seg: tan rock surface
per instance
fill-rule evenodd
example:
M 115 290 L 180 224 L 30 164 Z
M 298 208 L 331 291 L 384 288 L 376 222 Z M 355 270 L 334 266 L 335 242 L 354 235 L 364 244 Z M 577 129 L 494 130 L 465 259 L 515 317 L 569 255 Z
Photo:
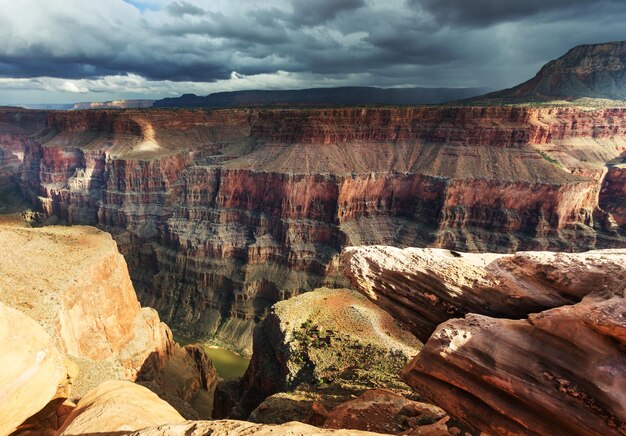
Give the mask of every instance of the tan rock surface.
M 184 421 L 183 417 L 170 405 L 145 387 L 126 381 L 107 381 L 91 391 L 81 399 L 59 432 L 60 436 L 92 434 L 126 434 L 139 429 L 166 424 L 173 424 Z
M 63 357 L 56 348 L 54 341 L 36 321 L 17 310 L 0 303 L 0 373 L 0 435 L 8 434 L 30 417 L 45 407 L 47 403 L 57 396 L 58 391 L 65 392 L 67 383 L 67 371 Z
M 343 258 L 346 272 L 355 287 L 378 305 L 386 309 L 425 342 L 439 324 L 451 318 L 461 317 L 468 313 L 477 313 L 498 317 L 521 318 L 530 313 L 577 302 L 590 292 L 601 289 L 615 290 L 624 288 L 626 281 L 626 250 L 603 250 L 581 253 L 519 252 L 514 255 L 462 253 L 438 249 L 400 248 L 381 246 L 352 247 L 345 250 Z
M 355 430 L 334 430 L 322 429 L 298 422 L 292 422 L 279 425 L 272 425 L 256 424 L 244 421 L 224 420 L 217 421 L 188 421 L 184 423 L 172 425 L 166 425 L 154 428 L 145 429 L 132 433 L 132 436 L 253 436 L 318 436 L 325 435 L 348 436 L 359 436 L 376 435 L 380 433 L 374 433 Z
M 138 380 L 152 383 L 151 387 L 171 399 L 190 418 L 210 418 L 210 400 L 217 378 L 210 359 L 200 350 L 182 348 L 175 343 L 169 327 L 161 322 L 156 311 L 150 308 L 141 308 L 128 273 L 126 263 L 110 235 L 94 228 L 81 226 L 32 228 L 6 223 L 0 225 L 0 245 L 4 247 L 5 255 L 0 258 L 0 301 L 25 313 L 41 324 L 54 340 L 59 350 L 68 356 L 80 369 L 70 394 L 75 401 L 105 380 Z M 207 401 L 197 401 L 200 410 L 194 412 L 187 403 L 203 395 Z

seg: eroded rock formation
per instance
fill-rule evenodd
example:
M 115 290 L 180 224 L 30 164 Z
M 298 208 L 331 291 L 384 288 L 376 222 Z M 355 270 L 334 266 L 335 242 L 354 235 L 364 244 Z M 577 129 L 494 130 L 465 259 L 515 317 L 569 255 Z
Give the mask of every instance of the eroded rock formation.
M 402 322 L 419 338 L 425 342 L 441 322 L 470 313 L 517 319 L 536 312 L 578 302 L 586 295 L 598 289 L 623 289 L 626 270 L 626 250 L 602 250 L 576 254 L 570 253 L 519 252 L 514 255 L 463 253 L 440 249 L 399 248 L 383 246 L 349 247 L 344 254 L 345 271 L 355 287 Z
M 609 435 L 626 433 L 626 355 L 624 351 L 626 328 L 623 311 L 626 306 L 626 250 L 603 250 L 576 254 L 539 252 L 510 255 L 490 254 L 471 254 L 429 249 L 399 249 L 388 247 L 364 247 L 347 250 L 347 267 L 360 290 L 412 328 L 416 334 L 423 336 L 436 329 L 420 353 L 405 370 L 403 379 L 419 392 L 463 422 L 487 433 L 500 434 Z
M 147 383 L 191 417 L 210 417 L 210 405 L 208 412 L 199 415 L 188 406 L 196 395 L 206 396 L 214 389 L 217 377 L 210 361 L 202 351 L 192 346 L 182 348 L 174 342 L 170 329 L 160 321 L 156 311 L 149 308 L 141 308 L 133 288 L 124 259 L 110 235 L 91 227 L 59 227 L 29 228 L 18 225 L 2 224 L 0 228 L 0 242 L 5 253 L 0 259 L 0 302 L 19 310 L 31 317 L 43 327 L 52 338 L 56 348 L 80 368 L 68 397 L 76 400 L 105 380 L 135 380 Z
M 537 74 L 534 78 L 513 88 L 492 93 L 477 99 L 482 100 L 527 101 L 571 100 L 583 98 L 593 98 L 625 100 L 626 96 L 625 86 L 626 58 L 626 40 L 606 43 L 581 45 L 573 48 L 564 55 L 546 64 Z
M 279 423 L 296 419 L 302 421 L 314 401 L 319 401 L 328 409 L 367 389 L 382 387 L 392 387 L 399 391 L 407 391 L 397 376 L 400 370 L 419 350 L 421 343 L 405 330 L 390 316 L 356 292 L 348 290 L 320 289 L 274 305 L 270 312 L 255 330 L 254 350 L 250 364 L 243 380 L 244 392 L 239 406 L 245 414 L 265 400 L 250 417 L 254 421 L 269 423 Z M 286 392 L 269 398 L 265 398 L 280 392 Z
M 164 424 L 176 424 L 186 420 L 170 405 L 148 389 L 137 384 L 126 381 L 109 381 L 101 384 L 83 397 L 58 433 L 62 436 L 93 434 L 127 434 L 133 431 Z

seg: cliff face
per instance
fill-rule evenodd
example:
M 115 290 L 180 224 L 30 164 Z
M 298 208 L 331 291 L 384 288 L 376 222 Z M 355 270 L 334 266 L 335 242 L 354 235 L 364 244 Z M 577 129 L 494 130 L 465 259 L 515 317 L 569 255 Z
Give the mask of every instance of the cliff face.
M 143 303 L 157 308 L 163 318 L 184 332 L 205 337 L 214 333 L 249 353 L 252 326 L 265 307 L 277 301 L 321 285 L 336 283 L 332 260 L 345 245 L 386 244 L 401 246 L 430 246 L 479 251 L 538 249 L 580 250 L 624 245 L 623 231 L 598 205 L 607 164 L 626 150 L 626 109 L 487 107 L 416 107 L 297 110 L 153 110 L 50 112 L 46 121 L 27 126 L 28 140 L 20 139 L 23 156 L 18 166 L 21 191 L 44 210 L 74 224 L 95 224 L 113 233 L 126 259 L 135 285 Z M 620 201 L 611 207 L 619 223 Z
M 5 254 L 0 261 L 0 302 L 19 310 L 39 323 L 50 336 L 56 348 L 80 369 L 68 397 L 75 400 L 104 380 L 124 380 L 145 382 L 161 395 L 171 401 L 191 418 L 210 417 L 210 410 L 206 415 L 192 410 L 188 403 L 196 396 L 213 390 L 217 377 L 210 361 L 201 351 L 191 346 L 182 348 L 174 342 L 170 329 L 162 323 L 155 309 L 141 308 L 129 276 L 125 261 L 110 235 L 91 227 L 48 227 L 36 229 L 4 224 L 0 228 L 0 240 Z

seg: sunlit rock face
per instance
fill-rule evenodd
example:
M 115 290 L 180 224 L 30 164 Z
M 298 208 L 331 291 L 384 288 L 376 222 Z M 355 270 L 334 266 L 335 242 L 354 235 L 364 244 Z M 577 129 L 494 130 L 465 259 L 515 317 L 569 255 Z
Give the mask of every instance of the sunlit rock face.
M 189 404 L 198 396 L 210 398 L 217 379 L 212 363 L 201 349 L 193 346 L 181 347 L 175 342 L 168 326 L 161 322 L 155 309 L 140 307 L 124 259 L 110 235 L 92 227 L 76 226 L 30 228 L 15 224 L 0 224 L 0 243 L 4 248 L 4 255 L 0 259 L 0 302 L 21 311 L 39 323 L 50 336 L 54 347 L 78 367 L 78 373 L 66 398 L 76 400 L 105 380 L 130 380 L 144 383 L 166 398 L 190 418 L 210 417 L 210 410 L 193 410 Z
M 626 250 L 601 250 L 582 253 L 522 252 L 513 255 L 461 253 L 445 250 L 381 247 L 356 247 L 348 249 L 344 257 L 348 272 L 357 288 L 427 342 L 418 355 L 404 370 L 403 379 L 417 391 L 466 424 L 490 434 L 596 434 L 619 435 L 626 431 L 626 382 L 624 346 L 626 342 L 626 324 L 623 314 L 625 304 Z
M 19 132 L 22 162 L 5 166 L 19 179 L 23 194 L 45 211 L 73 224 L 95 224 L 112 233 L 128 263 L 131 276 L 142 302 L 158 309 L 161 317 L 183 333 L 195 336 L 216 335 L 238 349 L 251 352 L 251 329 L 260 315 L 272 303 L 323 285 L 346 285 L 336 269 L 336 258 L 344 246 L 376 244 L 448 248 L 467 251 L 561 250 L 572 251 L 624 245 L 619 198 L 605 211 L 597 206 L 619 189 L 620 179 L 605 169 L 626 150 L 626 109 L 595 109 L 571 107 L 449 107 L 235 110 L 142 110 L 53 112 Z M 9 122 L 16 116 L 4 113 Z
M 0 434 L 11 434 L 25 420 L 38 412 L 61 391 L 65 390 L 69 382 L 63 355 L 58 351 L 52 338 L 36 321 L 23 313 L 0 303 L 0 341 L 2 373 L 0 377 L 0 398 L 2 405 L 0 412 Z
M 623 280 L 626 267 L 626 250 L 601 250 L 582 253 L 520 252 L 513 255 L 488 253 L 465 253 L 441 249 L 399 248 L 385 246 L 347 247 L 343 256 L 345 272 L 355 288 L 399 319 L 421 340 L 426 341 L 441 323 L 452 318 L 460 318 L 471 312 L 501 318 L 523 318 L 528 314 L 578 302 L 595 289 L 624 289 Z

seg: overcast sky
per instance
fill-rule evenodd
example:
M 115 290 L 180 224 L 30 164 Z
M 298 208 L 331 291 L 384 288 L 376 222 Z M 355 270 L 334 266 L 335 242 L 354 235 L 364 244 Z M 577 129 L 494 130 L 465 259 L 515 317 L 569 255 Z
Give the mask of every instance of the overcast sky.
M 544 63 L 559 56 L 575 45 L 626 39 L 626 0 L 176 0 L 0 0 L 0 104 L 21 103 L 60 103 L 109 100 L 119 98 L 158 98 L 190 92 L 205 95 L 213 92 L 246 89 L 290 89 L 320 86 L 368 85 L 381 86 L 510 87 L 533 76 Z

